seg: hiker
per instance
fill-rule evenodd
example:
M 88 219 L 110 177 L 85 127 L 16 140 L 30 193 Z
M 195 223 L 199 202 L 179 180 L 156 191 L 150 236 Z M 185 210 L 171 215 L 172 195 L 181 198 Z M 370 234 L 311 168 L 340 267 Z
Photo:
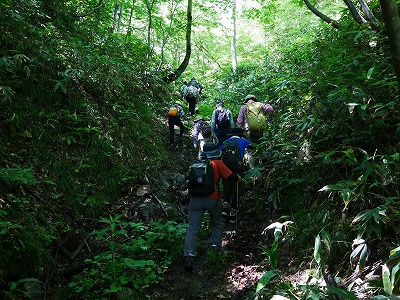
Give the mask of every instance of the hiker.
M 186 88 L 187 88 L 188 84 L 188 82 L 186 81 L 184 81 L 182 86 L 181 86 L 179 91 L 182 98 L 183 98 L 184 93 Z
M 250 143 L 246 138 L 242 128 L 234 127 L 228 135 L 231 137 L 224 142 L 220 149 L 222 152 L 222 160 L 225 164 L 232 172 L 238 174 L 242 179 L 244 176 L 244 172 L 246 171 L 246 167 L 244 161 L 245 152 L 247 148 L 251 148 Z M 237 183 L 224 180 L 222 180 L 224 193 L 223 198 L 223 216 L 228 223 L 235 223 L 237 220 L 237 216 L 238 200 L 239 196 L 243 194 L 245 186 L 243 181 Z
M 241 180 L 240 176 L 232 173 L 220 159 L 221 155 L 221 151 L 217 147 L 216 143 L 206 143 L 203 148 L 203 160 L 197 162 L 197 165 L 202 163 L 208 166 L 209 172 L 205 172 L 201 168 L 199 173 L 195 173 L 201 175 L 206 173 L 212 176 L 211 187 L 206 194 L 202 194 L 209 186 L 201 186 L 201 182 L 209 182 L 206 178 L 199 179 L 191 177 L 192 172 L 196 164 L 192 165 L 188 180 L 188 185 L 190 196 L 189 213 L 188 220 L 189 224 L 184 245 L 184 250 L 185 262 L 184 267 L 186 271 L 193 271 L 193 260 L 197 255 L 196 242 L 201 226 L 203 217 L 206 211 L 210 214 L 211 235 L 210 240 L 211 247 L 217 251 L 222 249 L 222 234 L 223 230 L 222 211 L 223 206 L 219 189 L 218 184 L 220 178 L 228 181 L 237 182 Z M 201 187 L 201 191 L 196 191 L 196 187 Z
M 212 142 L 217 143 L 218 141 L 217 137 L 212 133 L 210 124 L 200 116 L 198 116 L 194 119 L 194 123 L 193 138 L 192 138 L 194 149 L 198 148 L 198 159 L 201 159 L 201 154 L 203 150 L 203 147 L 206 142 Z
M 177 103 L 175 103 L 169 108 L 168 115 L 168 123 L 170 135 L 170 145 L 174 145 L 175 137 L 175 126 L 178 126 L 180 129 L 179 139 L 182 140 L 183 135 L 184 131 L 184 126 L 181 120 L 181 116 L 183 119 L 184 115 L 184 112 L 182 106 Z
M 271 105 L 260 102 L 257 99 L 254 95 L 249 94 L 245 98 L 244 103 L 240 109 L 237 119 L 237 127 L 243 128 L 248 139 L 253 143 L 258 144 L 263 135 L 263 131 L 266 126 L 267 122 L 265 114 L 274 114 L 274 109 Z
M 192 78 L 188 84 L 188 86 L 193 86 L 197 88 L 199 92 L 200 96 L 201 95 L 203 88 L 203 87 L 200 82 L 199 82 L 194 78 L 196 77 L 192 77 Z
M 228 138 L 227 134 L 228 135 L 234 126 L 234 122 L 232 113 L 229 109 L 225 108 L 223 101 L 218 101 L 212 115 L 211 127 L 213 134 L 214 132 L 218 139 L 218 147 L 221 147 L 222 143 Z
M 183 99 L 187 101 L 188 102 L 189 110 L 189 116 L 193 116 L 195 114 L 196 110 L 196 104 L 198 101 L 199 97 L 199 93 L 198 89 L 195 86 L 189 85 L 184 89 L 183 98 Z

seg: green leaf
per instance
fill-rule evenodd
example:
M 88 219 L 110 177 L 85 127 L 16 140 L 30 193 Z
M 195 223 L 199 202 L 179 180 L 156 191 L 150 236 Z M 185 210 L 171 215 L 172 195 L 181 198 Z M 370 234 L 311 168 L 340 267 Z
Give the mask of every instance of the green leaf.
M 270 270 L 270 271 L 265 272 L 261 279 L 259 281 L 256 288 L 256 292 L 258 292 L 264 288 L 270 281 L 273 278 L 277 275 L 274 271 Z
M 361 254 L 360 253 L 359 268 L 359 269 L 360 274 L 363 270 L 364 269 L 367 257 L 368 248 L 366 244 L 363 244 L 363 248 Z
M 331 286 L 327 286 L 327 289 L 331 292 L 344 298 L 344 299 L 357 300 L 357 298 L 354 294 L 349 291 L 341 289 Z
M 314 253 L 314 258 L 318 264 L 320 263 L 321 259 L 320 254 L 320 250 L 321 240 L 319 235 L 315 238 Z
M 383 266 L 382 264 L 382 274 L 383 286 L 384 290 L 388 295 L 392 294 L 392 291 L 393 287 L 390 278 L 390 273 L 389 269 L 385 263 Z
M 374 70 L 374 67 L 372 67 L 368 70 L 367 75 L 367 79 L 370 79 L 372 74 Z

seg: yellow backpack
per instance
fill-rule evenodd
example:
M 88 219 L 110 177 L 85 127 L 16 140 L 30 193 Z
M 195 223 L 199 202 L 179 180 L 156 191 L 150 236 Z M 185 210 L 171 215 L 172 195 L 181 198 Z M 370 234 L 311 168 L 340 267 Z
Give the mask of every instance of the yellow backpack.
M 263 129 L 266 125 L 266 119 L 263 111 L 261 107 L 262 103 L 258 102 L 255 102 L 251 103 L 247 103 L 247 114 L 249 126 L 250 131 L 262 131 Z

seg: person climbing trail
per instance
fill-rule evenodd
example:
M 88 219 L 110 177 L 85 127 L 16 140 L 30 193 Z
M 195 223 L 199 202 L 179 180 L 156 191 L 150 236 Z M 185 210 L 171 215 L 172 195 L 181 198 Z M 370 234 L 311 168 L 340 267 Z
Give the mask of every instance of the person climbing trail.
M 244 103 L 240 109 L 237 119 L 237 123 L 236 126 L 242 128 L 245 132 L 247 139 L 253 143 L 258 144 L 263 135 L 263 131 L 267 124 L 267 121 L 265 115 L 274 113 L 274 108 L 270 104 L 266 104 L 258 101 L 254 95 L 250 94 L 245 97 Z
M 232 173 L 224 163 L 220 160 L 221 152 L 215 143 L 205 143 L 203 150 L 203 159 L 194 163 L 190 166 L 188 178 L 188 187 L 190 196 L 189 213 L 188 220 L 189 224 L 184 245 L 184 254 L 185 258 L 184 269 L 191 272 L 193 268 L 194 259 L 197 255 L 196 242 L 201 226 L 204 213 L 208 212 L 211 218 L 211 230 L 210 245 L 212 249 L 219 250 L 222 248 L 222 235 L 223 231 L 222 210 L 223 205 L 221 199 L 218 183 L 221 178 L 228 181 L 237 182 L 241 180 L 240 176 Z
M 213 134 L 214 132 L 218 139 L 218 147 L 221 147 L 222 143 L 228 138 L 227 134 L 229 134 L 231 130 L 234 126 L 234 122 L 232 113 L 229 109 L 225 108 L 223 101 L 217 101 L 216 107 L 213 111 L 212 116 L 211 127 Z
M 220 148 L 222 152 L 222 160 L 229 169 L 234 173 L 238 174 L 243 178 L 247 168 L 244 162 L 244 157 L 246 149 L 250 146 L 250 142 L 246 139 L 242 128 L 233 128 L 230 134 L 228 134 L 229 138 L 224 142 Z M 243 180 L 239 184 L 230 181 L 222 180 L 224 193 L 223 200 L 223 216 L 226 221 L 230 223 L 237 223 L 238 219 L 238 206 L 239 196 L 244 195 L 245 186 Z
M 179 137 L 178 141 L 182 141 L 183 136 L 184 132 L 184 124 L 182 123 L 181 116 L 183 119 L 185 115 L 183 109 L 181 105 L 177 103 L 173 103 L 175 104 L 171 105 L 168 111 L 167 115 L 168 119 L 169 135 L 169 142 L 172 147 L 175 143 L 175 126 L 178 126 L 180 129 Z

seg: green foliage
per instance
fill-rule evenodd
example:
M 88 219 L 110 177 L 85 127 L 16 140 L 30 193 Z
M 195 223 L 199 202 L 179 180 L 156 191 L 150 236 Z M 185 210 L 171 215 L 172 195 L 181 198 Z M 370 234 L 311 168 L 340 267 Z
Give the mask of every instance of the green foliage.
M 182 249 L 180 247 L 183 241 L 186 226 L 178 225 L 174 222 L 145 224 L 122 221 L 120 216 L 113 217 L 111 215 L 108 219 L 103 218 L 99 221 L 106 226 L 101 230 L 93 231 L 93 235 L 99 242 L 104 244 L 105 250 L 94 257 L 85 261 L 90 266 L 81 274 L 76 276 L 73 282 L 69 284 L 81 298 L 88 299 L 103 297 L 122 291 L 125 286 L 133 289 L 138 293 L 163 279 L 162 275 L 173 260 L 177 258 Z M 170 245 L 174 245 L 173 249 Z
M 53 238 L 53 234 L 51 230 L 42 225 L 37 223 L 35 219 L 35 213 L 32 209 L 32 203 L 26 198 L 18 198 L 14 196 L 10 196 L 5 205 L 0 207 L 0 235 L 2 247 L 0 251 L 2 258 L 0 265 L 0 287 L 11 278 L 21 279 L 30 276 L 43 276 L 47 267 L 52 261 L 51 250 L 50 246 Z M 15 292 L 13 288 L 10 292 Z
M 19 166 L 15 168 L 0 169 L 0 180 L 2 180 L 10 184 L 18 184 L 33 185 L 37 182 L 33 174 L 32 173 L 32 169 L 24 169 Z

